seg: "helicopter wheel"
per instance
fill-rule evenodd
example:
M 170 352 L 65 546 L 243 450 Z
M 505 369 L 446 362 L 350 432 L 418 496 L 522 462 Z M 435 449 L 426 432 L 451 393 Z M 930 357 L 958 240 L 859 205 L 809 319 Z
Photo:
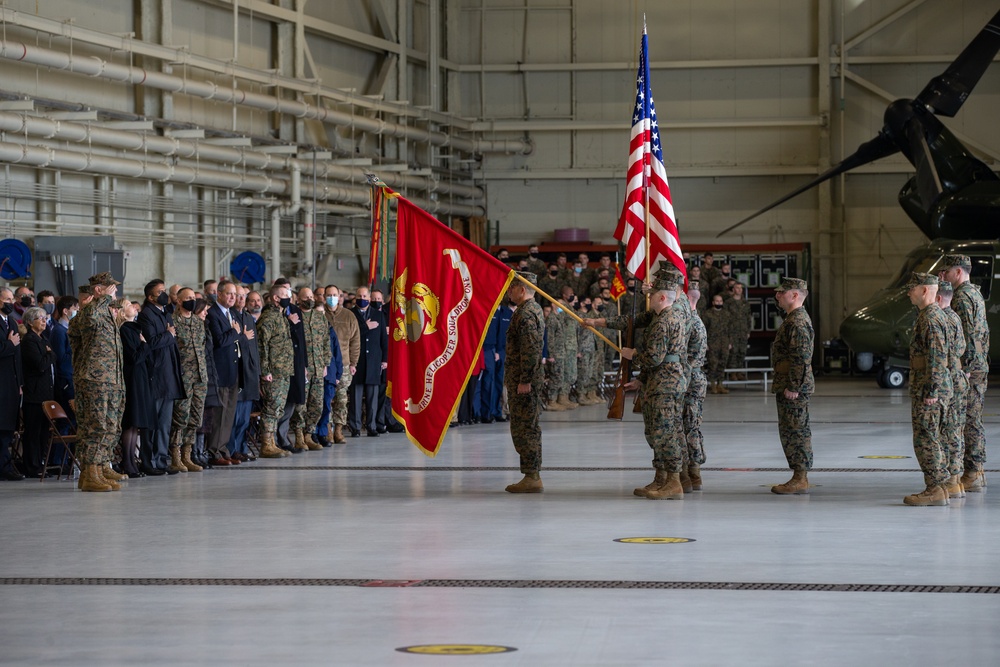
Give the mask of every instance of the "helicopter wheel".
M 881 369 L 876 372 L 875 377 L 878 387 L 884 389 L 889 388 L 885 381 L 886 369 Z
M 896 367 L 889 367 L 882 372 L 879 376 L 879 385 L 884 388 L 898 388 L 903 387 L 907 379 L 907 370 Z

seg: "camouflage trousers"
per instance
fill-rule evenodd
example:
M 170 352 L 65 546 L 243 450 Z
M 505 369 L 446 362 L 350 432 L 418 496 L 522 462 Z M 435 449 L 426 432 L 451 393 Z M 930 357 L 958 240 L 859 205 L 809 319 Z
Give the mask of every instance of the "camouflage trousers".
M 809 418 L 809 398 L 800 394 L 798 398 L 793 400 L 784 397 L 783 393 L 777 393 L 776 398 L 779 436 L 789 468 L 795 471 L 810 471 L 813 464 L 813 453 L 811 443 L 811 430 Z
M 297 406 L 290 422 L 290 426 L 293 430 L 301 428 L 307 433 L 314 433 L 323 411 L 324 384 L 323 379 L 323 369 L 310 369 L 310 374 L 306 389 L 307 393 L 306 402 Z
M 942 445 L 945 452 L 948 469 L 951 475 L 962 474 L 964 469 L 964 429 L 966 421 L 966 405 L 969 389 L 964 373 L 959 372 L 957 377 L 953 376 L 954 395 L 945 411 L 941 428 Z
M 170 440 L 170 447 L 178 447 L 195 444 L 198 430 L 201 426 L 204 416 L 204 407 L 207 390 L 207 384 L 203 382 L 196 383 L 184 382 L 184 387 L 187 398 L 175 400 L 173 406 Z
M 330 418 L 330 422 L 335 425 L 346 426 L 348 419 L 348 401 L 349 389 L 353 381 L 353 377 L 350 373 L 349 368 L 345 366 L 340 382 L 336 387 L 336 391 L 332 403 Z
M 578 379 L 576 353 L 570 352 L 565 359 L 561 360 L 557 358 L 557 362 L 561 365 L 561 380 L 558 395 L 569 395 L 571 389 Z
M 290 377 L 274 377 L 272 382 L 261 381 L 260 385 L 261 395 L 261 434 L 272 434 L 276 433 L 278 422 L 283 416 L 290 384 Z
M 928 486 L 945 484 L 949 477 L 947 457 L 941 438 L 941 429 L 948 406 L 946 401 L 939 401 L 932 405 L 925 405 L 922 398 L 911 398 L 911 416 L 913 435 L 913 445 L 915 454 Z
M 564 370 L 562 360 L 556 359 L 552 362 L 546 364 L 546 373 L 548 377 L 548 402 L 555 402 L 559 397 L 560 390 L 562 389 Z
M 582 356 L 577 359 L 577 390 L 581 395 L 596 390 L 597 384 L 597 375 L 595 366 L 596 354 L 596 350 L 582 350 Z
M 513 445 L 520 458 L 520 470 L 522 474 L 530 474 L 539 472 L 542 462 L 542 453 L 541 430 L 539 420 L 542 402 L 540 389 L 533 387 L 529 394 L 518 394 L 516 385 L 507 387 L 510 416 L 510 429 Z
M 729 353 L 727 361 L 727 367 L 732 368 L 746 368 L 747 344 L 749 333 L 745 335 L 739 334 L 735 336 L 732 348 Z
M 652 464 L 655 469 L 677 474 L 682 471 L 686 441 L 684 431 L 683 411 L 684 397 L 682 393 L 650 396 L 643 395 L 641 404 L 644 424 L 644 435 L 653 452 Z
M 707 390 L 707 379 L 701 368 L 693 368 L 691 378 L 684 396 L 683 421 L 686 443 L 684 462 L 686 466 L 704 464 L 706 460 L 701 429 L 703 417 L 703 405 Z
M 969 391 L 967 395 L 966 416 L 964 431 L 964 470 L 973 470 L 986 463 L 986 441 L 982 418 L 983 407 L 988 381 L 986 372 L 978 372 L 972 374 L 969 380 Z
M 75 384 L 76 397 L 77 435 L 76 455 L 82 465 L 104 465 L 112 460 L 114 451 L 120 440 L 121 434 L 121 425 L 125 404 L 125 386 L 77 380 Z
M 720 348 L 715 348 L 709 347 L 707 354 L 706 361 L 705 372 L 707 376 L 707 381 L 713 384 L 724 381 L 724 372 L 729 354 L 728 343 Z

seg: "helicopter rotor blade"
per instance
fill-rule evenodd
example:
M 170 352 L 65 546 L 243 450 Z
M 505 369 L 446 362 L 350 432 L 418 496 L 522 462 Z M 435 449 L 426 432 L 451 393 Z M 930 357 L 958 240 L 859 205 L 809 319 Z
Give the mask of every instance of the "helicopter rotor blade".
M 768 211 L 782 204 L 816 186 L 840 174 L 898 152 L 899 149 L 883 129 L 874 139 L 861 145 L 855 153 L 811 181 L 717 234 L 716 238 L 723 236 Z
M 916 188 L 924 208 L 928 211 L 944 190 L 936 164 L 924 131 L 924 127 L 917 118 L 913 118 L 906 124 L 904 131 L 910 146 L 911 158 L 916 170 Z
M 944 72 L 931 80 L 916 99 L 935 113 L 947 117 L 954 117 L 960 109 L 1000 49 L 1000 12 L 998 12 Z

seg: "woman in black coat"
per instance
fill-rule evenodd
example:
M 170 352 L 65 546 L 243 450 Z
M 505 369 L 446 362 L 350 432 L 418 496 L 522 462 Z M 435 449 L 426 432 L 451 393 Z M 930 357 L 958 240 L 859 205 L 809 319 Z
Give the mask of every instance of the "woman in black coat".
M 33 307 L 25 310 L 22 322 L 28 330 L 21 342 L 21 349 L 24 381 L 23 394 L 24 431 L 22 463 L 26 477 L 40 477 L 44 472 L 43 453 L 48 445 L 50 437 L 48 420 L 44 413 L 42 402 L 54 400 L 55 354 L 41 335 L 45 330 L 48 317 L 42 308 Z
M 155 397 L 153 393 L 153 364 L 152 351 L 141 332 L 140 325 L 136 322 L 137 306 L 126 299 L 120 298 L 112 305 L 117 311 L 117 319 L 123 351 L 123 372 L 126 391 L 126 400 L 122 423 L 121 448 L 122 452 L 121 463 L 122 472 L 130 478 L 143 477 L 138 465 L 138 438 L 140 429 L 151 429 L 155 427 Z

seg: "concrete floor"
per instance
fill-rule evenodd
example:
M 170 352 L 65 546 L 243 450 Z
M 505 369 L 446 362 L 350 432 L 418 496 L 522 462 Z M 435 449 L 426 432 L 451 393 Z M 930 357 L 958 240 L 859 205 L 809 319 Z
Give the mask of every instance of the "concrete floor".
M 546 493 L 512 497 L 502 487 L 519 477 L 506 423 L 456 428 L 449 433 L 436 460 L 427 459 L 400 436 L 352 439 L 346 446 L 206 473 L 131 481 L 120 494 L 81 494 L 68 482 L 0 482 L 6 530 L 0 545 L 0 664 L 145 665 L 653 665 L 987 665 L 1000 663 L 1000 541 L 998 496 L 976 493 L 945 508 L 905 508 L 902 497 L 923 487 L 910 444 L 909 401 L 904 390 L 880 390 L 870 381 L 820 380 L 812 405 L 815 463 L 811 496 L 777 497 L 767 488 L 788 478 L 776 433 L 773 399 L 756 388 L 707 398 L 705 490 L 680 501 L 648 501 L 630 493 L 652 477 L 639 415 L 627 414 L 625 423 L 607 422 L 601 406 L 543 415 Z M 993 443 L 1000 437 L 1000 398 L 987 396 L 987 434 Z M 445 644 L 446 657 L 403 653 L 399 647 Z M 626 537 L 688 538 L 689 542 L 646 544 L 615 542 Z M 508 653 L 472 655 L 459 644 L 516 648 Z M 989 468 L 1000 468 L 1000 453 L 991 443 Z M 899 459 L 866 459 L 861 456 L 904 456 Z

